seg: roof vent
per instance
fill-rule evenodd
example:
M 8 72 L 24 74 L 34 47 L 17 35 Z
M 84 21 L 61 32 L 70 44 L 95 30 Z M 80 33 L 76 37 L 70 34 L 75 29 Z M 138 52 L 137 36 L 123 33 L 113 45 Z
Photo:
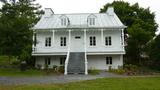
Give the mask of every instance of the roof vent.
M 114 16 L 114 8 L 110 6 L 110 8 L 109 6 L 106 12 L 107 14 L 112 16 L 113 14 Z
M 54 14 L 53 10 L 50 8 L 45 8 L 44 12 L 45 10 L 45 12 L 44 16 L 46 17 L 50 17 L 53 13 Z

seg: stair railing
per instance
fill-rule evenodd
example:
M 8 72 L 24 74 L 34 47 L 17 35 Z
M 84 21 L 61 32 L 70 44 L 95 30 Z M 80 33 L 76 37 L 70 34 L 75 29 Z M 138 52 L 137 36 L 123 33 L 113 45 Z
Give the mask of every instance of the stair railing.
M 69 60 L 70 52 L 68 50 L 67 55 L 65 62 L 65 70 L 64 74 L 67 75 L 67 71 L 69 71 L 67 69 Z

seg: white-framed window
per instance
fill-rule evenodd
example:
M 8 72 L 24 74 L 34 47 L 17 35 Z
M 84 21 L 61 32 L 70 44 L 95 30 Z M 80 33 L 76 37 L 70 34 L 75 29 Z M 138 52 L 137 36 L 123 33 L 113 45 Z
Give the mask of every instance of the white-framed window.
M 66 26 L 67 24 L 67 18 L 61 18 L 61 26 Z
M 111 65 L 112 63 L 112 57 L 106 57 L 106 63 L 107 65 Z
M 96 46 L 96 37 L 94 36 L 90 36 L 90 46 Z
M 66 46 L 66 37 L 60 37 L 60 46 Z
M 88 18 L 88 24 L 92 26 L 93 25 L 95 25 L 95 18 Z
M 60 57 L 60 65 L 64 65 L 65 63 L 66 57 Z
M 45 65 L 50 65 L 51 63 L 51 59 L 52 58 L 48 57 L 46 58 L 45 59 Z
M 111 46 L 112 44 L 112 40 L 111 36 L 107 36 L 106 38 L 105 36 L 105 45 L 107 46 Z
M 46 37 L 45 40 L 45 45 L 46 47 L 50 47 L 51 45 L 51 37 Z

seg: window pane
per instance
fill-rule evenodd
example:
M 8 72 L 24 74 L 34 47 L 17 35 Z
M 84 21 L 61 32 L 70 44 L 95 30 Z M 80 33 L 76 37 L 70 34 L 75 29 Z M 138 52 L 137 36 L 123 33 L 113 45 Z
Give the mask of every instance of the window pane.
M 111 37 L 109 37 L 109 45 L 111 45 Z
M 109 61 L 107 56 L 106 59 L 106 64 L 109 64 Z

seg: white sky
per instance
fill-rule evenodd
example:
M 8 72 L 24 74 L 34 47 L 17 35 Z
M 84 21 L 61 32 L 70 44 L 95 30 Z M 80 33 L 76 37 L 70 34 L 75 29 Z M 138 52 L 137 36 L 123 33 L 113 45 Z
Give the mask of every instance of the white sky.
M 58 14 L 65 13 L 97 13 L 101 10 L 99 9 L 102 8 L 106 3 L 110 3 L 114 1 L 115 0 L 36 0 L 41 6 L 42 4 L 42 8 L 52 8 L 54 12 L 54 13 Z M 134 3 L 138 2 L 140 6 L 145 8 L 150 7 L 150 9 L 153 13 L 154 11 L 156 15 L 156 22 L 160 25 L 160 0 L 124 0 L 122 1 L 126 1 L 130 3 L 130 4 L 134 4 Z M 159 26 L 159 31 L 160 29 L 160 28 Z

